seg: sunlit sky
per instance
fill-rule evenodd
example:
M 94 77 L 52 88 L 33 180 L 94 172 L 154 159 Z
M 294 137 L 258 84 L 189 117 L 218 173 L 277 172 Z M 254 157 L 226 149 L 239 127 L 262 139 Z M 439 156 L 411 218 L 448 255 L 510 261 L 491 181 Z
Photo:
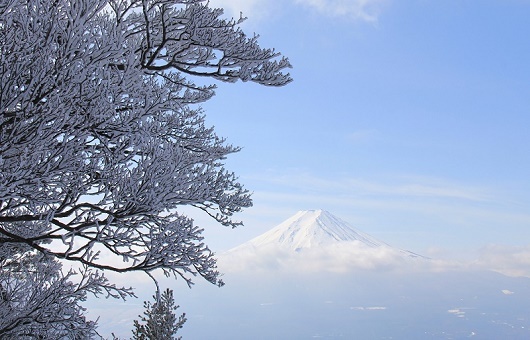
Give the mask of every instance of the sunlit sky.
M 445 1 L 431 0 L 276 0 L 211 0 L 210 5 L 226 7 L 228 16 L 239 16 L 240 9 L 248 19 L 242 26 L 246 32 L 260 34 L 261 47 L 273 47 L 291 60 L 294 82 L 283 88 L 270 88 L 248 83 L 220 84 L 216 97 L 203 105 L 208 123 L 215 126 L 218 134 L 244 149 L 227 160 L 227 168 L 237 174 L 248 189 L 254 192 L 254 207 L 237 216 L 245 222 L 245 227 L 230 231 L 205 219 L 197 219 L 205 229 L 205 241 L 214 251 L 222 252 L 266 231 L 300 210 L 325 209 L 365 232 L 388 243 L 417 252 L 451 256 L 476 251 L 488 245 L 523 246 L 530 244 L 530 43 L 530 0 Z

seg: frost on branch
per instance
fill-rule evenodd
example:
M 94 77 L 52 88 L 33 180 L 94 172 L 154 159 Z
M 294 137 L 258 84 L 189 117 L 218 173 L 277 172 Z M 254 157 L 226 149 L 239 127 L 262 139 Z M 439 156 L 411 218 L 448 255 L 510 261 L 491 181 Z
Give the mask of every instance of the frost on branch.
M 122 298 L 133 295 L 130 289 L 118 288 L 108 282 L 106 278 L 86 267 L 78 272 L 70 271 L 66 275 L 62 272 L 60 263 L 53 258 L 31 250 L 27 245 L 3 244 L 0 250 L 0 334 L 2 339 L 23 339 L 27 338 L 56 339 L 64 338 L 75 339 L 94 338 L 96 323 L 88 320 L 84 316 L 85 310 L 79 303 L 85 300 L 88 293 Z
M 227 143 L 204 124 L 204 114 L 195 104 L 208 100 L 214 94 L 215 84 L 195 84 L 199 76 L 227 82 L 250 81 L 272 86 L 280 86 L 292 81 L 289 75 L 281 72 L 291 64 L 272 49 L 260 49 L 256 37 L 249 38 L 237 27 L 241 20 L 224 20 L 221 10 L 211 9 L 204 1 L 128 0 L 8 0 L 0 2 L 0 247 L 17 244 L 43 256 L 76 261 L 91 268 L 121 272 L 162 270 L 165 274 L 184 278 L 189 284 L 192 276 L 199 275 L 221 286 L 213 254 L 202 242 L 201 229 L 179 211 L 180 206 L 191 206 L 204 211 L 225 226 L 234 227 L 241 223 L 232 219 L 233 214 L 252 205 L 249 193 L 223 165 L 224 157 L 240 149 Z

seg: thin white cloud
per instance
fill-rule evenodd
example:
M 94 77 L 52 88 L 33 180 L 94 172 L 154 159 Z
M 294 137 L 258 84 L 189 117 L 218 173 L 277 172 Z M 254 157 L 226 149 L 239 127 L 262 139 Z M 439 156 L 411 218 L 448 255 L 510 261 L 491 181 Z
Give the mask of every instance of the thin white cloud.
M 381 11 L 383 6 L 388 0 L 280 0 L 274 2 L 263 0 L 211 0 L 211 5 L 215 7 L 221 7 L 225 9 L 227 14 L 233 16 L 239 16 L 240 12 L 252 18 L 260 18 L 267 15 L 272 15 L 282 2 L 291 2 L 302 7 L 308 8 L 317 12 L 317 13 L 331 17 L 345 17 L 361 21 L 374 23 L 378 21 L 378 17 Z
M 443 198 L 460 199 L 472 201 L 486 201 L 490 199 L 491 195 L 487 194 L 484 189 L 453 183 L 439 179 L 410 178 L 406 179 L 395 178 L 395 183 L 390 184 L 382 182 L 377 182 L 355 179 L 350 179 L 347 181 L 349 185 L 371 194 L 378 194 L 397 196 L 405 196 L 424 197 Z
M 359 143 L 363 143 L 371 141 L 377 138 L 378 132 L 377 130 L 373 129 L 363 129 L 361 130 L 357 130 L 352 132 L 346 136 L 346 140 L 351 143 L 357 144 Z
M 325 192 L 333 192 L 334 195 L 341 194 L 353 194 L 365 196 L 394 196 L 402 198 L 405 197 L 425 197 L 447 199 L 457 199 L 480 202 L 489 201 L 496 195 L 486 188 L 472 186 L 443 179 L 412 176 L 375 179 L 371 180 L 362 178 L 348 177 L 321 178 L 307 172 L 293 170 L 289 172 L 285 171 L 281 174 L 277 174 L 271 172 L 261 175 L 253 177 L 252 179 L 279 186 L 282 188 L 306 190 L 310 189 L 321 194 Z
M 520 276 L 530 277 L 530 245 L 524 246 L 489 245 L 481 249 L 479 258 L 476 264 L 481 267 L 496 271 L 505 275 L 517 277 Z
M 296 3 L 313 9 L 325 15 L 336 17 L 349 17 L 353 19 L 369 22 L 377 22 L 380 10 L 385 0 L 296 0 Z
M 270 2 L 263 0 L 210 0 L 210 6 L 213 7 L 223 8 L 225 10 L 225 14 L 230 17 L 239 18 L 240 14 L 242 13 L 244 17 L 247 17 L 253 20 L 258 20 L 269 15 L 274 12 L 274 8 L 279 4 L 273 2 L 272 5 Z

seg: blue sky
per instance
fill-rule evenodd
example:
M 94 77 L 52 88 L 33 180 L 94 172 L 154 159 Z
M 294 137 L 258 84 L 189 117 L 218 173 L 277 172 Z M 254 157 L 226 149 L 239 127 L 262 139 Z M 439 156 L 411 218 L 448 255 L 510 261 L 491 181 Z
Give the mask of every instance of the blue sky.
M 274 47 L 292 60 L 294 82 L 283 88 L 269 88 L 250 83 L 220 84 L 216 96 L 204 105 L 208 123 L 215 126 L 217 133 L 244 150 L 227 158 L 227 168 L 237 174 L 248 189 L 254 192 L 254 207 L 239 215 L 246 225 L 235 230 L 227 229 L 200 215 L 194 217 L 204 229 L 205 242 L 216 252 L 221 253 L 267 231 L 300 210 L 325 209 L 359 229 L 394 246 L 442 260 L 441 265 L 451 264 L 454 259 L 468 260 L 477 267 L 497 270 L 510 275 L 530 276 L 530 78 L 530 1 L 524 0 L 275 0 L 211 0 L 211 6 L 224 6 L 229 16 L 238 16 L 241 9 L 249 19 L 242 25 L 246 32 L 260 34 L 261 47 Z M 126 302 L 127 307 L 98 299 L 92 313 L 113 315 L 102 318 L 114 331 L 119 323 L 125 332 L 129 331 L 132 319 L 142 311 L 141 301 L 152 294 L 153 284 L 146 276 L 133 277 L 141 298 Z M 186 306 L 187 290 L 180 292 L 177 298 L 191 317 L 201 291 L 198 286 L 190 298 L 194 302 Z M 194 326 L 192 320 L 184 329 L 191 331 L 205 328 L 202 322 Z
M 254 192 L 254 207 L 239 215 L 247 226 L 234 230 L 225 230 L 204 219 L 206 241 L 215 251 L 223 251 L 262 233 L 300 210 L 326 209 L 364 231 L 389 243 L 420 252 L 442 251 L 449 254 L 477 250 L 487 245 L 524 246 L 530 244 L 530 150 L 530 61 L 530 46 L 526 40 L 530 28 L 530 1 L 518 0 L 504 1 L 367 0 L 253 1 L 211 0 L 211 6 L 225 6 L 228 15 L 238 15 L 240 9 L 249 18 L 242 27 L 249 33 L 259 33 L 262 47 L 273 47 L 291 59 L 294 82 L 283 88 L 269 88 L 251 84 L 220 85 L 216 96 L 204 105 L 208 122 L 216 127 L 218 134 L 244 149 L 227 160 L 227 167 L 238 174 L 246 187 Z

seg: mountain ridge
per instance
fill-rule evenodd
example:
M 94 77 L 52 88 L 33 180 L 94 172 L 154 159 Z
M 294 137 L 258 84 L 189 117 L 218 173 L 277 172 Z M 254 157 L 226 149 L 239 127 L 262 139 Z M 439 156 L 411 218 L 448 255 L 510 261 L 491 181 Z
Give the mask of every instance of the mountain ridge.
M 417 257 L 424 258 L 423 256 L 409 251 L 396 248 L 365 233 L 356 229 L 348 223 L 325 210 L 320 209 L 316 210 L 303 210 L 298 212 L 278 225 L 266 232 L 228 251 L 233 252 L 243 249 L 258 249 L 270 246 L 277 246 L 281 248 L 297 252 L 307 249 L 316 248 L 349 242 L 358 246 L 370 249 L 379 248 L 389 248 L 398 250 L 400 254 L 409 257 Z

